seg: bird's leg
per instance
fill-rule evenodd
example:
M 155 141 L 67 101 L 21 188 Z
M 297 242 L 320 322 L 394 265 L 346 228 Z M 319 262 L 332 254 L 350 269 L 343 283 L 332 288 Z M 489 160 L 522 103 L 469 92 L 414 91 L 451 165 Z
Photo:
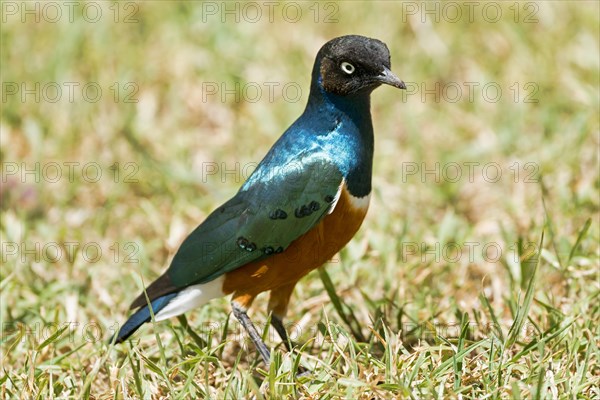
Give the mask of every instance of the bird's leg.
M 288 352 L 291 352 L 293 345 L 288 335 L 282 320 L 278 315 L 272 314 L 270 322 L 277 332 L 285 345 Z
M 296 283 L 295 281 L 293 283 L 281 286 L 271 290 L 268 308 L 271 313 L 271 324 L 278 333 L 285 345 L 287 350 L 291 353 L 293 345 L 289 337 L 282 321 L 283 317 L 286 313 L 290 298 Z
M 232 300 L 231 303 L 234 316 L 235 316 L 242 325 L 250 337 L 255 346 L 257 350 L 261 356 L 268 370 L 270 362 L 270 353 L 262 339 L 256 328 L 253 324 L 248 316 L 245 308 L 236 302 L 237 301 Z

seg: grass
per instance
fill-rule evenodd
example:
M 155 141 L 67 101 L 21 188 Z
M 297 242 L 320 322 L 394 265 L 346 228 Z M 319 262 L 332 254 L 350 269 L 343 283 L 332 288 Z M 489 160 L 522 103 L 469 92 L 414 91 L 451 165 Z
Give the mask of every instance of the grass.
M 2 171 L 0 309 L 2 323 L 0 389 L 1 398 L 315 398 L 548 398 L 591 399 L 600 397 L 600 295 L 599 142 L 599 5 L 594 2 L 499 3 L 503 16 L 495 23 L 477 7 L 470 22 L 465 9 L 457 20 L 448 8 L 438 21 L 418 13 L 422 2 L 297 3 L 303 13 L 296 23 L 278 6 L 270 23 L 266 7 L 255 24 L 250 8 L 221 22 L 221 3 L 182 2 L 174 5 L 159 1 L 142 3 L 97 3 L 103 15 L 96 23 L 77 4 L 72 22 L 65 7 L 58 22 L 52 24 L 53 10 L 40 8 L 40 20 L 20 13 L 24 3 L 3 2 L 1 151 Z M 316 51 L 326 40 L 350 32 L 379 38 L 390 46 L 393 70 L 410 85 L 407 94 L 381 87 L 371 97 L 376 139 L 374 191 L 368 217 L 354 240 L 323 269 L 312 273 L 297 286 L 287 319 L 298 350 L 287 355 L 273 330 L 263 329 L 267 344 L 277 349 L 266 371 L 230 311 L 227 299 L 215 300 L 181 319 L 144 326 L 126 345 L 110 346 L 105 341 L 126 318 L 130 301 L 165 268 L 182 239 L 216 207 L 232 195 L 279 135 L 301 112 L 308 93 L 309 73 Z M 261 329 L 267 326 L 266 299 L 259 297 L 250 314 Z M 313 370 L 312 376 L 295 378 L 298 365 Z M 66 82 L 77 83 L 70 101 Z M 270 99 L 267 82 L 277 83 Z M 23 95 L 22 84 L 37 93 Z M 236 88 L 239 98 L 223 91 Z M 96 102 L 93 89 L 103 90 Z M 63 92 L 55 103 L 57 85 Z

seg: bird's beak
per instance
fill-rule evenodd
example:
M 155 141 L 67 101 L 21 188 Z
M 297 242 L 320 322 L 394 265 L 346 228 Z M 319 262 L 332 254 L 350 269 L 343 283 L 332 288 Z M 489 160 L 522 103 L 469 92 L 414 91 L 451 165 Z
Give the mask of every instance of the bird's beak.
M 391 70 L 386 67 L 385 66 L 380 75 L 376 78 L 378 82 L 392 86 L 401 89 L 406 89 L 405 83 L 394 74 Z

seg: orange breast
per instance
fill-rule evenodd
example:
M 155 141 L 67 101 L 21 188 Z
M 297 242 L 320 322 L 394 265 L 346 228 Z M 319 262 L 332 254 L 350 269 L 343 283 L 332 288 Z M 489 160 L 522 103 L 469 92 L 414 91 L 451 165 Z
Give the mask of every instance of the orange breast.
M 225 275 L 223 290 L 225 294 L 234 293 L 234 297 L 247 297 L 250 302 L 259 293 L 286 285 L 293 284 L 309 272 L 325 263 L 347 244 L 359 228 L 366 214 L 368 207 L 368 198 L 357 199 L 352 197 L 344 186 L 341 192 L 340 197 L 332 213 L 328 215 L 314 228 L 296 240 L 283 252 L 263 260 L 247 264 Z

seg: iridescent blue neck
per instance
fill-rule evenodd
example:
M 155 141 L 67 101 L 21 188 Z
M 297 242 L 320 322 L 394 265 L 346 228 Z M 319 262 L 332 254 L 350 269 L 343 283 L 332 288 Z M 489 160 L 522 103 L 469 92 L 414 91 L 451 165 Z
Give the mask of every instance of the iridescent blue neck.
M 347 96 L 343 96 L 327 93 L 322 87 L 319 76 L 314 75 L 319 72 L 314 70 L 309 99 L 305 110 L 300 120 L 311 125 L 306 130 L 316 134 L 321 145 L 338 165 L 345 177 L 350 193 L 358 198 L 370 194 L 374 142 L 374 138 L 370 110 L 370 94 L 372 90 L 366 90 Z

